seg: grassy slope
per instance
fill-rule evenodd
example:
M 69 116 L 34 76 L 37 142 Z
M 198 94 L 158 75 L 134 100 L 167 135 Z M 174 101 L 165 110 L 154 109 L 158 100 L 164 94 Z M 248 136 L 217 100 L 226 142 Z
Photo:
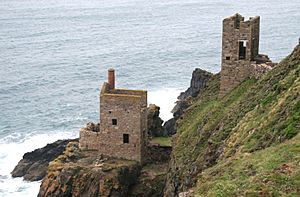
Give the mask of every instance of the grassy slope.
M 270 147 L 260 151 L 257 151 L 252 154 L 240 154 L 225 160 L 220 161 L 217 165 L 204 171 L 200 176 L 197 186 L 197 196 L 279 196 L 300 196 L 300 134 L 299 134 L 292 139 L 278 145 Z
M 294 137 L 300 130 L 300 47 L 298 46 L 291 55 L 284 60 L 274 69 L 258 81 L 251 79 L 247 80 L 223 98 L 219 100 L 217 99 L 219 84 L 217 75 L 212 81 L 209 87 L 197 100 L 178 123 L 178 132 L 174 140 L 175 144 L 173 151 L 173 159 L 176 165 L 176 170 L 180 178 L 181 185 L 178 190 L 184 190 L 194 185 L 194 184 L 199 177 L 199 173 L 215 165 L 228 158 L 247 152 L 249 153 L 266 148 L 273 145 L 279 144 Z

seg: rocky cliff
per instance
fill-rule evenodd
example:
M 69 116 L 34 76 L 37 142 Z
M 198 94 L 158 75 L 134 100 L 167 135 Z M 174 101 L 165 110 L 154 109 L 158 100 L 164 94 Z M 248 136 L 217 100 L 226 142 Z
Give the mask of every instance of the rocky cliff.
M 220 83 L 219 75 L 213 76 L 210 83 L 192 103 L 190 107 L 184 111 L 177 123 L 177 132 L 173 140 L 173 149 L 165 192 L 165 196 L 290 196 L 300 196 L 300 146 L 300 68 L 300 46 L 298 45 L 291 54 L 259 80 L 250 78 L 246 80 L 222 98 L 218 98 Z
M 213 74 L 199 68 L 197 68 L 192 72 L 192 77 L 190 83 L 190 87 L 185 91 L 180 93 L 180 94 L 177 99 L 176 104 L 173 109 L 172 111 L 173 115 L 173 118 L 165 122 L 164 127 L 166 131 L 165 132 L 169 135 L 174 135 L 176 132 L 176 122 L 184 112 L 192 103 L 195 98 L 206 88 Z
M 11 173 L 13 178 L 14 177 L 22 177 L 25 179 L 23 180 L 32 181 L 36 181 L 40 180 L 46 175 L 49 162 L 53 160 L 57 157 L 62 154 L 65 149 L 67 144 L 72 141 L 78 141 L 78 139 L 76 140 L 59 140 L 53 143 L 49 144 L 48 144 L 44 147 L 24 154 L 23 159 L 19 161 L 17 165 Z
M 148 133 L 149 135 L 154 137 L 161 136 L 166 136 L 167 134 L 165 129 L 162 125 L 164 121 L 159 117 L 160 111 L 160 107 L 154 104 L 150 104 L 148 108 L 147 109 L 147 115 Z
M 87 151 L 83 152 L 79 150 L 77 141 L 72 143 L 69 143 L 64 153 L 51 162 L 49 164 L 47 175 L 42 182 L 38 196 L 89 196 L 91 197 L 96 196 L 124 196 L 129 192 L 129 187 L 137 181 L 137 177 L 139 176 L 141 167 L 135 161 L 117 160 L 106 158 L 101 155 L 96 151 Z
M 147 197 L 156 196 L 163 196 L 163 193 L 171 150 L 171 147 L 158 146 L 149 144 L 146 165 L 141 166 L 136 162 L 105 157 L 93 150 L 85 151 L 78 150 L 78 138 L 71 140 L 59 140 L 53 143 L 47 144 L 46 146 L 24 154 L 23 158 L 14 169 L 11 173 L 13 177 L 22 177 L 26 180 L 31 181 L 35 181 L 43 179 L 38 196 L 131 196 L 143 196 Z M 159 118 L 159 107 L 155 105 L 150 105 L 148 109 L 148 118 L 150 130 L 154 136 L 159 136 L 164 135 L 162 125 L 163 121 Z M 94 131 L 99 131 L 99 124 L 90 123 L 85 126 Z
M 147 197 L 156 196 L 162 196 L 165 183 L 168 160 L 169 162 L 170 149 L 158 147 L 149 147 L 149 157 L 146 165 L 142 166 L 137 162 L 133 161 L 111 158 L 103 156 L 97 151 L 90 150 L 86 151 L 81 151 L 78 147 L 78 142 L 75 141 L 68 144 L 64 152 L 55 159 L 49 163 L 47 173 L 42 182 L 38 196 L 42 197 L 57 196 L 75 196 L 103 197 L 107 196 L 111 197 L 130 196 L 143 196 Z
M 151 146 L 148 147 L 148 155 L 146 165 L 140 166 L 137 162 L 106 157 L 93 150 L 85 151 L 78 150 L 78 139 L 72 140 L 59 140 L 44 147 L 25 154 L 12 173 L 14 177 L 24 177 L 25 180 L 34 181 L 43 179 L 38 196 L 101 196 L 127 196 L 134 197 L 143 196 L 148 197 L 163 196 L 163 193 L 171 150 L 171 147 Z M 97 124 L 89 123 L 87 126 L 97 128 Z
M 164 196 L 261 196 L 300 196 L 300 62 L 300 46 L 298 45 L 290 55 L 260 79 L 250 78 L 246 80 L 222 98 L 218 98 L 220 86 L 220 74 L 208 75 L 207 79 L 196 96 L 180 96 L 187 104 L 177 118 L 177 132 L 173 139 L 173 149 L 170 162 L 169 157 L 171 149 L 157 146 L 149 147 L 149 158 L 146 166 L 140 166 L 137 162 L 104 157 L 96 151 L 79 151 L 77 141 L 61 142 L 61 148 L 50 158 L 43 160 L 44 156 L 43 150 L 47 153 L 48 148 L 35 151 L 24 156 L 17 169 L 13 171 L 14 176 L 22 176 L 38 166 L 40 158 L 44 163 L 50 162 L 46 172 L 43 166 L 45 175 L 40 189 L 39 196 Z M 150 116 L 155 119 L 153 128 L 161 127 L 161 121 L 158 116 L 158 108 L 154 106 Z M 92 128 L 98 131 L 98 126 L 94 124 L 88 124 Z M 55 146 L 48 145 L 51 151 L 55 150 Z M 44 175 L 35 176 L 31 177 L 40 177 Z
M 192 76 L 190 83 L 190 87 L 184 92 L 180 93 L 179 97 L 178 95 L 178 100 L 183 100 L 189 97 L 197 97 L 204 89 L 207 85 L 207 83 L 212 76 L 213 74 L 207 71 L 203 70 L 199 68 L 197 68 L 193 71 Z

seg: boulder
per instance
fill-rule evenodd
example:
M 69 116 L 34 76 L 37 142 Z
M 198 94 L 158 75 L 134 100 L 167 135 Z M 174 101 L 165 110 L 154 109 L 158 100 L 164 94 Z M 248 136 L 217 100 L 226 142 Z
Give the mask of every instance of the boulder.
M 169 136 L 174 135 L 176 133 L 175 126 L 176 122 L 175 118 L 172 118 L 170 119 L 164 123 L 163 128 L 164 126 L 165 130 Z

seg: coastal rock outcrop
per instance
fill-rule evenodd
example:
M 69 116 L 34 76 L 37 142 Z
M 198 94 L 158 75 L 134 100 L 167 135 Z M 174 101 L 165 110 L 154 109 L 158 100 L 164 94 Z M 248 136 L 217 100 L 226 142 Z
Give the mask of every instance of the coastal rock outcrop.
M 184 92 L 180 93 L 180 94 L 178 97 L 179 100 L 183 100 L 189 97 L 197 97 L 198 95 L 207 85 L 208 80 L 212 77 L 213 74 L 207 71 L 203 70 L 199 68 L 197 68 L 193 71 L 190 85 L 190 87 Z
M 181 92 L 177 99 L 176 104 L 173 109 L 172 111 L 173 115 L 173 118 L 165 122 L 166 123 L 162 126 L 165 128 L 166 132 L 168 135 L 172 135 L 176 133 L 176 120 L 180 118 L 180 117 L 184 112 L 192 103 L 194 98 L 196 98 L 207 86 L 210 79 L 212 78 L 213 74 L 199 68 L 197 68 L 192 72 L 192 77 L 190 82 L 190 86 L 185 92 Z
M 91 197 L 106 196 L 114 197 L 125 196 L 143 196 L 147 197 L 156 196 L 162 196 L 166 178 L 171 149 L 162 147 L 149 147 L 149 157 L 145 166 L 141 166 L 138 162 L 107 157 L 94 150 L 89 150 L 83 151 L 79 149 L 78 142 L 70 142 L 63 153 L 55 159 L 49 163 L 47 176 L 45 176 L 42 182 L 38 196 L 43 197 L 56 196 L 54 197 L 71 196 L 87 196 Z
M 166 180 L 166 176 L 168 169 L 169 164 L 170 156 L 172 149 L 171 147 L 153 146 L 148 146 L 148 158 L 147 165 L 143 166 L 141 170 L 141 174 L 138 178 L 137 183 L 132 186 L 128 196 L 131 197 L 162 197 L 163 195 Z
M 176 132 L 175 126 L 176 122 L 176 120 L 174 117 L 170 119 L 163 124 L 163 126 L 168 136 L 171 136 L 175 134 Z
M 91 197 L 106 196 L 127 196 L 129 189 L 137 180 L 140 173 L 141 167 L 138 162 L 104 157 L 96 151 L 79 151 L 78 142 L 72 142 L 68 144 L 64 153 L 51 162 L 49 164 L 47 176 L 43 179 L 38 196 L 43 197 L 56 196 L 54 197 L 65 196 L 87 196 Z
M 154 104 L 150 104 L 148 108 L 147 109 L 147 115 L 148 121 L 147 119 L 148 129 L 148 133 L 149 135 L 154 137 L 161 136 L 165 136 L 168 134 L 165 132 L 165 128 L 162 125 L 164 121 L 159 117 L 160 111 L 160 107 Z
M 19 161 L 17 165 L 11 173 L 13 178 L 14 177 L 23 177 L 25 181 L 26 180 L 31 181 L 36 181 L 40 180 L 47 174 L 47 170 L 49 162 L 53 160 L 61 154 L 62 154 L 65 149 L 67 144 L 72 141 L 78 141 L 78 139 L 74 140 L 75 139 L 72 140 L 59 140 L 53 143 L 47 144 L 45 147 L 37 149 L 31 152 L 25 153 L 22 159 L 22 160 Z
M 155 146 L 149 145 L 147 149 L 147 157 L 145 165 L 141 166 L 138 162 L 104 156 L 95 150 L 79 150 L 78 138 L 73 140 L 59 140 L 44 147 L 24 154 L 23 159 L 19 161 L 13 172 L 14 177 L 23 177 L 27 180 L 34 181 L 43 179 L 38 196 L 126 196 L 143 196 L 147 197 L 158 196 L 162 196 L 165 184 L 167 170 L 171 152 L 171 147 Z M 99 127 L 98 124 L 88 123 L 87 128 L 98 131 Z

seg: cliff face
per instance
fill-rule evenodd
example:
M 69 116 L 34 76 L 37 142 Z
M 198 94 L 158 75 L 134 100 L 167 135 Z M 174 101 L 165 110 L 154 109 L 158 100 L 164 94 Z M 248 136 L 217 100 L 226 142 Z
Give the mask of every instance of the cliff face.
M 45 164 L 51 160 L 46 173 L 45 166 L 41 168 L 45 175 L 40 189 L 39 196 L 129 196 L 186 196 L 300 196 L 300 62 L 300 46 L 297 46 L 293 52 L 278 65 L 260 79 L 247 79 L 224 97 L 218 98 L 220 86 L 220 75 L 218 74 L 209 77 L 197 96 L 183 98 L 189 103 L 177 119 L 177 133 L 173 138 L 173 150 L 170 163 L 169 160 L 170 148 L 156 147 L 149 147 L 149 158 L 146 166 L 140 166 L 137 162 L 104 157 L 94 150 L 83 151 L 79 150 L 77 141 L 65 142 L 60 146 L 56 145 L 26 154 L 13 173 L 20 177 L 38 167 L 40 163 Z M 161 121 L 158 117 L 158 108 L 154 107 L 153 114 L 147 117 L 155 118 L 153 122 L 161 128 Z M 98 125 L 89 124 L 90 130 L 98 130 Z M 52 156 L 45 156 L 49 148 Z M 44 163 L 38 161 L 46 158 Z M 57 152 L 56 147 L 60 147 Z
M 147 119 L 148 131 L 148 135 L 155 137 L 160 136 L 166 136 L 167 134 L 165 129 L 162 125 L 162 124 L 164 121 L 159 117 L 160 111 L 160 107 L 155 105 L 156 104 L 150 104 L 148 108 L 147 109 Z
M 300 195 L 299 181 L 300 175 L 300 155 L 299 148 L 300 116 L 300 46 L 298 45 L 291 54 L 259 80 L 249 79 L 243 82 L 223 98 L 218 99 L 220 81 L 219 76 L 215 75 L 208 86 L 185 112 L 177 122 L 177 133 L 173 140 L 173 149 L 169 172 L 167 176 L 167 185 L 165 189 L 165 196 L 175 196 L 180 193 L 184 195 L 215 196 L 222 194 L 226 196 L 236 196 L 259 195 L 263 196 L 272 195 L 284 196 L 289 194 Z
M 207 83 L 212 76 L 213 74 L 204 70 L 200 69 L 201 68 L 197 68 L 193 71 L 192 76 L 190 83 L 190 87 L 184 92 L 180 93 L 180 94 L 178 97 L 179 100 L 183 100 L 189 97 L 197 97 L 207 85 Z
M 59 140 L 53 143 L 49 144 L 48 144 L 44 147 L 33 151 L 28 153 L 25 153 L 22 160 L 20 160 L 16 167 L 14 169 L 11 173 L 13 178 L 14 177 L 22 177 L 25 179 L 23 180 L 32 181 L 36 181 L 40 180 L 47 174 L 47 170 L 49 162 L 53 160 L 61 154 L 62 154 L 65 149 L 67 144 L 72 141 L 79 141 L 77 140 Z
M 126 196 L 129 191 L 130 186 L 136 183 L 138 177 L 141 169 L 137 162 L 122 160 L 117 160 L 105 158 L 96 151 L 84 151 L 86 152 L 79 151 L 78 142 L 72 142 L 74 143 L 69 143 L 64 153 L 51 162 L 49 164 L 47 176 L 43 179 L 38 196 L 42 197 L 45 196 L 87 196 L 91 197 L 95 196 Z
M 147 197 L 158 196 L 163 196 L 163 191 L 165 183 L 167 170 L 171 149 L 162 147 L 149 147 L 147 164 L 144 166 L 140 166 L 138 162 L 104 157 L 97 151 L 91 150 L 83 151 L 78 148 L 78 141 L 71 141 L 66 147 L 62 154 L 49 163 L 47 173 L 42 182 L 38 196 L 43 197 L 75 196 L 103 197 L 108 196 L 112 197 L 129 196 L 143 196 Z
M 197 68 L 192 72 L 192 77 L 190 83 L 190 87 L 185 91 L 180 93 L 180 94 L 177 99 L 176 104 L 173 109 L 172 111 L 173 115 L 173 118 L 165 122 L 164 127 L 168 135 L 174 135 L 176 132 L 176 120 L 180 118 L 180 117 L 184 112 L 192 103 L 195 98 L 200 94 L 201 94 L 203 90 L 207 87 L 213 75 L 212 73 L 206 71 L 199 68 Z
M 104 157 L 96 151 L 92 150 L 82 151 L 78 149 L 78 139 L 72 140 L 59 140 L 46 146 L 24 154 L 23 158 L 14 169 L 11 173 L 13 177 L 22 177 L 26 180 L 31 181 L 35 181 L 43 179 L 38 196 L 131 196 L 143 196 L 147 197 L 156 196 L 163 196 L 163 191 L 165 183 L 168 164 L 170 157 L 171 147 L 155 146 L 148 145 L 146 166 L 141 166 L 136 162 L 112 158 Z M 159 106 L 151 105 L 148 110 L 148 119 L 153 132 L 159 135 L 163 135 L 163 132 L 162 121 L 159 117 Z M 99 131 L 99 124 L 88 123 L 86 128 L 93 131 Z

